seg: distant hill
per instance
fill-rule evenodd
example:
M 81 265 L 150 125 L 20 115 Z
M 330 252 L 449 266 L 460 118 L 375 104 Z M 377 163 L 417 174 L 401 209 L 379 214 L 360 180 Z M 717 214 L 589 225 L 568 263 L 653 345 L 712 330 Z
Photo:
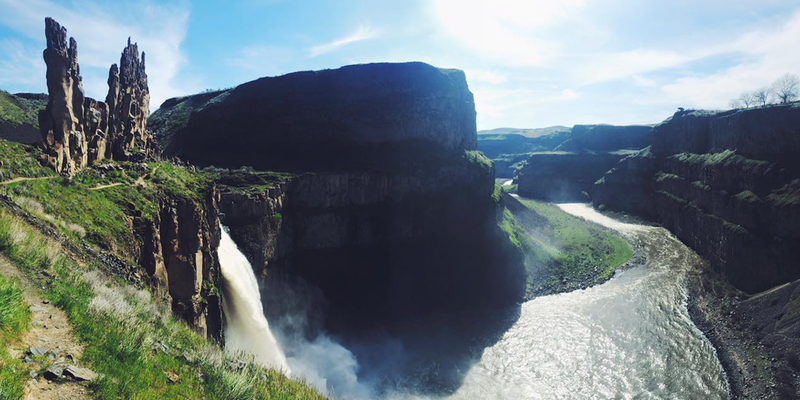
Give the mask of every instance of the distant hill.
M 33 94 L 27 93 L 11 94 L 0 89 L 0 139 L 24 143 L 34 143 L 41 140 L 41 135 L 39 131 L 38 114 L 39 110 L 44 109 L 47 103 L 48 99 L 46 94 Z
M 498 135 L 515 134 L 531 138 L 536 138 L 542 136 L 549 135 L 554 133 L 569 132 L 571 128 L 564 126 L 550 126 L 550 127 L 527 129 L 505 127 L 478 131 L 478 135 Z

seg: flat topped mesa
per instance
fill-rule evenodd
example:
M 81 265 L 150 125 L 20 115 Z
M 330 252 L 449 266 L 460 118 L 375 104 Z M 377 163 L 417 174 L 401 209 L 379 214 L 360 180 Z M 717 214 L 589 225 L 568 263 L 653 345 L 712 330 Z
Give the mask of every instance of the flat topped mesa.
M 146 126 L 149 113 L 149 91 L 143 53 L 140 61 L 137 45 L 129 42 L 122 52 L 119 69 L 115 63 L 110 68 L 108 81 L 109 89 L 105 103 L 84 96 L 78 61 L 77 42 L 71 37 L 67 48 L 67 30 L 49 16 L 45 21 L 45 33 L 47 45 L 43 55 L 47 68 L 48 105 L 39 115 L 46 163 L 60 173 L 71 176 L 97 161 L 105 159 L 126 160 L 149 154 L 152 150 L 152 138 L 147 132 Z

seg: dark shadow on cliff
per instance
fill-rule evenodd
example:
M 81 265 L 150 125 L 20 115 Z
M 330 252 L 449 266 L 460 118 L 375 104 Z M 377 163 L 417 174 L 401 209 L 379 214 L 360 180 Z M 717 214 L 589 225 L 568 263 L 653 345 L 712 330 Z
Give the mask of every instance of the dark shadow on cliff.
M 365 320 L 348 330 L 338 326 L 335 334 L 328 333 L 324 327 L 329 315 L 325 315 L 326 301 L 319 290 L 301 279 L 280 274 L 274 274 L 265 280 L 262 296 L 266 313 L 273 331 L 286 352 L 287 358 L 297 366 L 292 372 L 313 382 L 316 376 L 324 378 L 337 395 L 349 398 L 381 398 L 392 394 L 403 393 L 438 397 L 453 394 L 462 384 L 471 367 L 479 360 L 484 350 L 495 344 L 520 316 L 520 304 L 499 308 L 487 308 L 455 313 L 442 313 L 393 321 L 372 322 Z

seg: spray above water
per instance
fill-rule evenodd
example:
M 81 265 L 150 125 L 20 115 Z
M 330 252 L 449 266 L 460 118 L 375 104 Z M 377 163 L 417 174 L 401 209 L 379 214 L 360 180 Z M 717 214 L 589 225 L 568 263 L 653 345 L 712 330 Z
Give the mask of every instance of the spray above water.
M 251 266 L 246 257 L 242 254 L 225 229 L 221 226 L 221 239 L 218 252 L 223 280 L 223 310 L 227 322 L 225 330 L 226 350 L 232 353 L 243 352 L 253 355 L 256 361 L 266 366 L 278 369 L 288 374 L 290 371 L 284 354 L 271 331 L 263 311 L 258 284 Z

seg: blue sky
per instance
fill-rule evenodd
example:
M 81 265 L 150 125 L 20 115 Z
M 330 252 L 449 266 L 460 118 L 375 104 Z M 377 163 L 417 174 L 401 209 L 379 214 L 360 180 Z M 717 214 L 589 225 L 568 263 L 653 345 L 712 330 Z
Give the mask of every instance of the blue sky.
M 800 3 L 796 0 L 723 1 L 719 0 L 504 0 L 482 1 L 458 0 L 400 1 L 350 0 L 328 1 L 245 0 L 237 2 L 208 1 L 94 1 L 0 0 L 0 88 L 7 90 L 45 92 L 45 66 L 40 54 L 44 46 L 44 16 L 53 16 L 77 39 L 86 95 L 97 98 L 105 97 L 108 66 L 116 61 L 129 35 L 147 55 L 153 110 L 165 99 L 211 88 L 228 87 L 263 76 L 272 76 L 299 70 L 334 68 L 347 64 L 386 61 L 425 61 L 435 66 L 464 69 L 476 100 L 479 129 L 507 126 L 532 127 L 600 122 L 622 124 L 660 122 L 680 106 L 690 108 L 725 108 L 730 100 L 744 91 L 767 85 L 785 72 L 800 74 Z

